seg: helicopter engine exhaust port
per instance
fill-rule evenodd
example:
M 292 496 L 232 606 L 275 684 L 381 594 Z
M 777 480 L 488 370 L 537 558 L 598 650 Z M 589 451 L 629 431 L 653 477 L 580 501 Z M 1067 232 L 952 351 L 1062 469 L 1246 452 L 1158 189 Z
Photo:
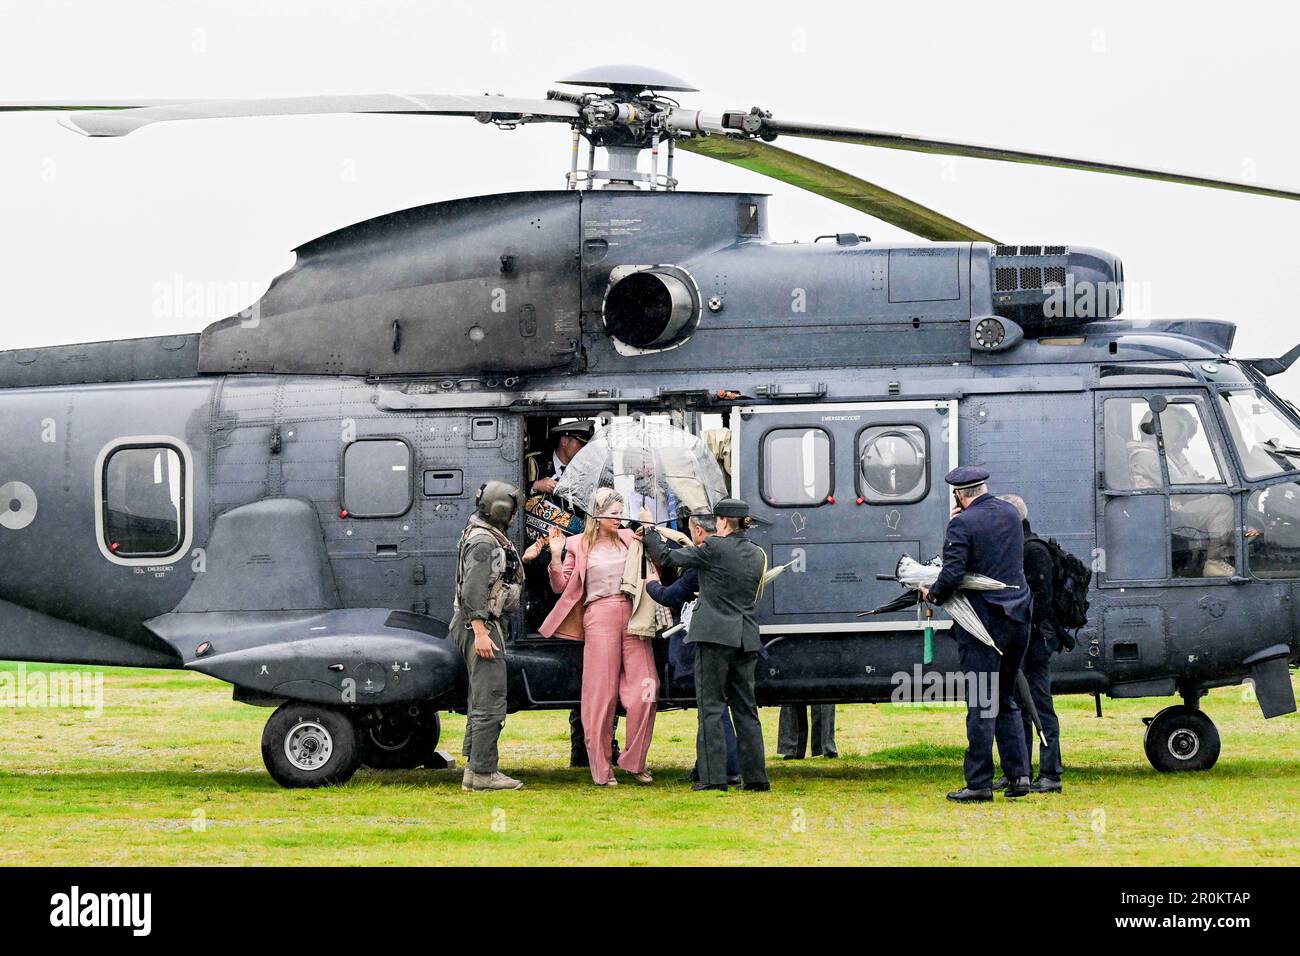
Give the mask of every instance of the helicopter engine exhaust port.
M 620 266 L 612 270 L 603 306 L 604 326 L 620 353 L 630 355 L 667 350 L 681 345 L 693 334 L 700 320 L 701 302 L 697 285 L 689 273 L 677 266 Z

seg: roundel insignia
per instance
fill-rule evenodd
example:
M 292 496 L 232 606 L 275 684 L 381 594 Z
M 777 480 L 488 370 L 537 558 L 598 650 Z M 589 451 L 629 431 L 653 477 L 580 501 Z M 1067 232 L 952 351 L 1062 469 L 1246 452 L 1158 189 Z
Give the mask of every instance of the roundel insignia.
M 0 527 L 13 530 L 20 530 L 31 524 L 37 513 L 37 497 L 32 488 L 23 482 L 11 481 L 0 486 Z

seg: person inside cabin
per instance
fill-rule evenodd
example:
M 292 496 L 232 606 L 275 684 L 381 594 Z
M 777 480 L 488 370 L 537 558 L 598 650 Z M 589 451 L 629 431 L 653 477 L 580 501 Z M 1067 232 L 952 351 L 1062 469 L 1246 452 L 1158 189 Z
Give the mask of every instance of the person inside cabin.
M 588 418 L 564 422 L 557 421 L 548 430 L 549 448 L 533 450 L 526 455 L 526 475 L 529 496 L 525 508 L 525 532 L 530 541 L 548 540 L 554 528 L 567 537 L 580 534 L 586 525 L 583 513 L 554 495 L 557 484 L 570 462 L 591 441 L 596 423 Z M 528 565 L 526 579 L 526 621 L 530 629 L 539 628 L 556 603 L 556 595 L 552 592 L 549 576 L 551 550 L 543 549 L 540 559 Z M 570 767 L 587 767 L 589 762 L 580 708 L 575 706 L 569 713 L 570 739 Z M 617 761 L 620 751 L 617 739 L 617 713 L 615 719 L 615 737 L 612 743 L 613 760 Z

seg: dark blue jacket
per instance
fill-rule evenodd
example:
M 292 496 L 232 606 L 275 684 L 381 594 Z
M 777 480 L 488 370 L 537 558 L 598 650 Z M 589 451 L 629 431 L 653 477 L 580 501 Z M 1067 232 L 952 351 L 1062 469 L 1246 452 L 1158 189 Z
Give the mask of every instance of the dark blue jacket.
M 929 593 L 932 603 L 941 604 L 954 594 L 964 573 L 982 574 L 1016 587 L 994 591 L 963 591 L 991 635 L 997 641 L 1003 619 L 1028 624 L 1032 615 L 1032 594 L 1028 587 L 1024 572 L 1024 533 L 1019 511 L 1011 504 L 986 493 L 949 521 L 943 552 L 943 567 Z
M 699 588 L 697 570 L 690 568 L 682 572 L 676 581 L 670 585 L 663 585 L 659 580 L 650 580 L 646 582 L 646 590 L 652 600 L 670 609 L 675 623 L 680 623 L 682 607 L 697 596 Z
M 698 592 L 698 573 L 694 568 L 685 569 L 672 585 L 664 585 L 656 580 L 647 581 L 646 590 L 651 599 L 671 610 L 675 624 L 681 623 L 681 612 L 684 604 L 695 598 Z M 675 679 L 684 680 L 694 674 L 694 651 L 686 648 L 684 642 L 685 634 L 679 631 L 669 639 L 668 660 Z

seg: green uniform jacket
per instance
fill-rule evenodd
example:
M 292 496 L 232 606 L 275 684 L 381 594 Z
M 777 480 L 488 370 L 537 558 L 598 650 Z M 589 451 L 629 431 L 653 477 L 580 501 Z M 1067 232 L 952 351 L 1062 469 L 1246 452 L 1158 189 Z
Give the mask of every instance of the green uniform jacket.
M 700 592 L 685 643 L 712 643 L 749 651 L 759 651 L 761 644 L 756 609 L 761 592 L 761 582 L 768 565 L 766 553 L 743 532 L 736 532 L 726 537 L 711 536 L 698 546 L 669 550 L 656 530 L 648 529 L 644 541 L 656 565 L 681 569 L 696 568 L 699 578 Z

